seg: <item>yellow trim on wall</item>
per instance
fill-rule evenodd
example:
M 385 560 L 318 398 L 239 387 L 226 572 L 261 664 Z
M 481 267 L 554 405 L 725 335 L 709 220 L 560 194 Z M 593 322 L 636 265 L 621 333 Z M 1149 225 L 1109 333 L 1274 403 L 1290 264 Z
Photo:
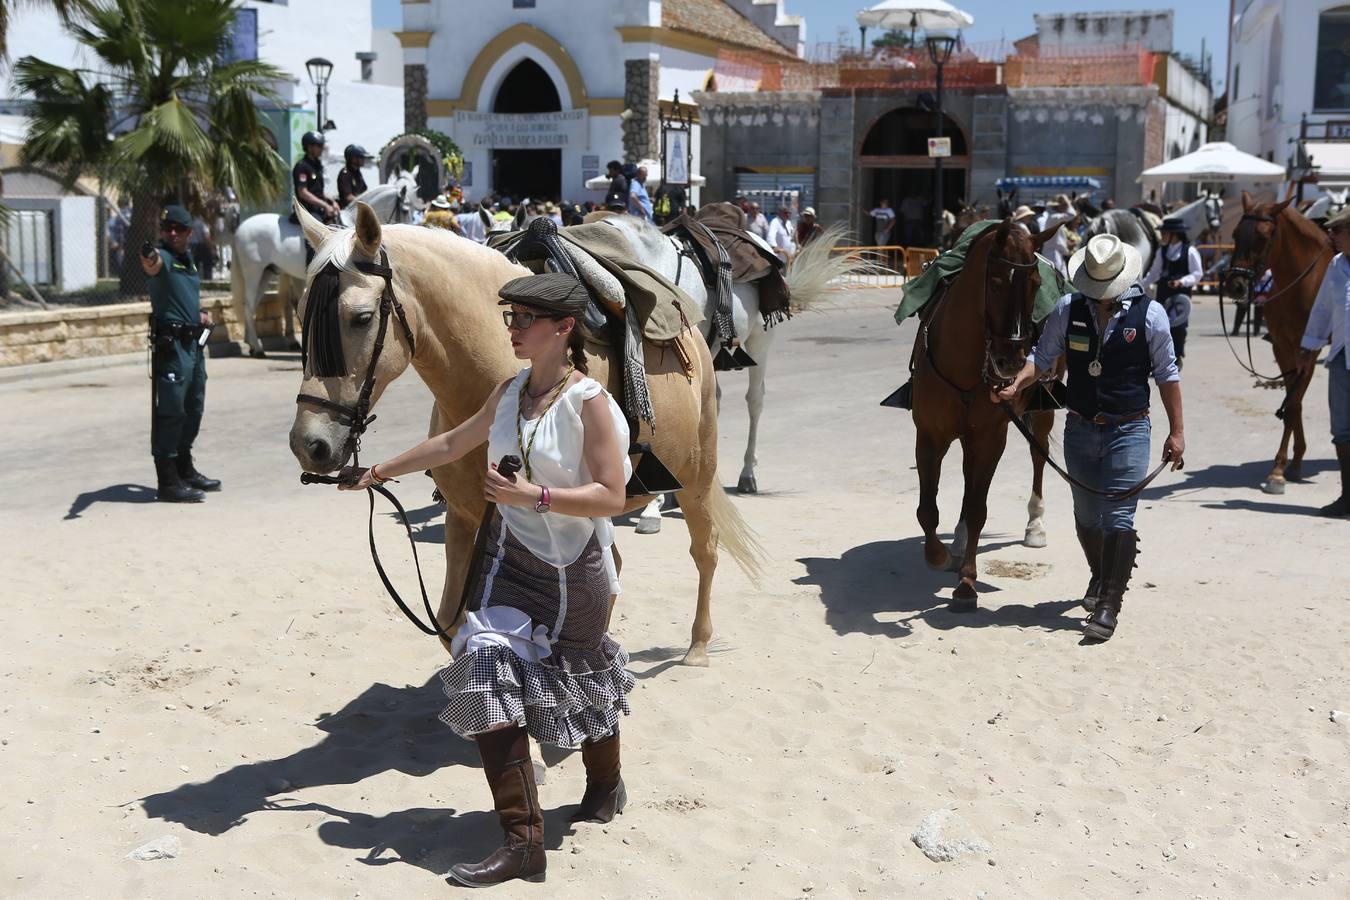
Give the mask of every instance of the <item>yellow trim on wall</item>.
M 722 41 L 709 37 L 664 27 L 642 26 L 620 26 L 615 29 L 619 32 L 624 43 L 650 43 L 667 48 L 683 50 L 716 58 L 720 50 L 730 48 L 749 50 L 770 58 L 779 57 L 795 59 L 786 49 L 777 54 L 760 48 L 750 47 L 731 41 Z
M 622 113 L 626 106 L 624 98 L 594 98 L 589 101 L 589 110 L 591 115 L 602 116 L 616 116 Z
M 574 109 L 585 108 L 589 103 L 584 80 L 575 62 L 565 48 L 551 36 L 537 27 L 522 23 L 511 27 L 492 38 L 483 48 L 471 64 L 462 83 L 460 97 L 455 101 L 457 108 L 474 109 L 485 80 L 493 65 L 512 48 L 522 43 L 531 45 L 548 57 L 564 76 Z
M 428 117 L 448 117 L 452 116 L 456 109 L 460 108 L 458 100 L 436 99 L 428 99 L 426 102 L 426 111 Z
M 396 31 L 395 35 L 403 48 L 428 48 L 432 35 L 433 31 Z

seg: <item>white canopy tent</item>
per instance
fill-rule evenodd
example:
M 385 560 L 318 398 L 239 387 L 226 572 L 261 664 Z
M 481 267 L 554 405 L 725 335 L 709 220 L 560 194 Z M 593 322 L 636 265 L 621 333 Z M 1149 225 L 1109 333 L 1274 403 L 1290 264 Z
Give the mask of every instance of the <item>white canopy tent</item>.
M 873 27 L 889 30 L 932 31 L 955 31 L 972 26 L 975 20 L 971 15 L 942 0 L 883 0 L 883 2 L 858 13 L 856 19 L 859 25 L 866 28 Z
M 1139 175 L 1136 182 L 1147 185 L 1156 185 L 1168 182 L 1194 183 L 1247 181 L 1262 182 L 1284 181 L 1287 172 L 1284 167 L 1239 150 L 1233 144 L 1225 142 L 1206 143 L 1195 151 L 1146 170 Z
M 640 161 L 637 165 L 648 169 L 648 174 L 646 183 L 652 190 L 661 183 L 661 165 L 659 161 L 649 159 Z M 585 186 L 589 190 L 604 190 L 610 185 L 610 178 L 605 174 L 586 180 Z M 706 178 L 702 175 L 690 173 L 690 187 L 701 187 L 706 185 Z

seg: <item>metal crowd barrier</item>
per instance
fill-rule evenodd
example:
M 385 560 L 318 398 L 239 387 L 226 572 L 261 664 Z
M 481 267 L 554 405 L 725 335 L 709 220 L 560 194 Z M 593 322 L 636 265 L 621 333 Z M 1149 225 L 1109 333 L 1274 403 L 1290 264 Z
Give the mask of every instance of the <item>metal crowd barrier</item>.
M 858 258 L 869 264 L 872 270 L 866 272 L 849 276 L 844 281 L 844 285 L 851 288 L 876 287 L 886 287 L 899 288 L 909 275 L 908 254 L 914 252 L 898 245 L 884 245 L 882 246 L 836 246 L 832 252 Z

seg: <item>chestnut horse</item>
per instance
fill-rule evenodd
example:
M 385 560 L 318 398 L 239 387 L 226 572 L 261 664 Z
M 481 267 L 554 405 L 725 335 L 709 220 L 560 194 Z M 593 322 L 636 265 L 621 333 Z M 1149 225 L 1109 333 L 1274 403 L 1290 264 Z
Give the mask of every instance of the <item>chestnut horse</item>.
M 1234 247 L 1224 281 L 1224 293 L 1247 298 L 1255 282 L 1268 267 L 1273 275 L 1273 290 L 1263 310 L 1279 373 L 1257 373 L 1249 361 L 1237 361 L 1254 376 L 1284 385 L 1286 398 L 1277 415 L 1284 420 L 1283 436 L 1271 471 L 1261 489 L 1269 494 L 1284 494 L 1287 479 L 1299 480 L 1306 444 L 1301 404 L 1312 378 L 1299 378 L 1295 370 L 1300 343 L 1320 286 L 1334 253 L 1328 238 L 1321 228 L 1291 206 L 1292 198 L 1276 203 L 1255 203 L 1245 190 L 1242 195 L 1244 214 L 1234 231 Z M 1291 436 L 1293 440 L 1293 460 L 1288 457 Z
M 980 535 L 987 518 L 987 493 L 1005 448 L 1009 420 L 1000 406 L 989 401 L 990 388 L 1013 378 L 1024 364 L 1032 345 L 1034 304 L 1040 284 L 1036 251 L 1057 232 L 1057 226 L 1032 236 L 1008 219 L 982 234 L 971 246 L 962 269 L 943 294 L 927 305 L 916 337 L 912 416 L 916 429 L 916 459 L 921 492 L 916 516 L 925 533 L 924 557 L 930 568 L 946 569 L 952 555 L 936 534 L 939 518 L 937 495 L 942 462 L 952 442 L 960 440 L 963 452 L 964 492 L 960 521 L 965 525 L 965 543 L 950 609 L 964 613 L 977 609 L 977 554 Z M 1015 410 L 1020 414 L 1026 401 L 1020 398 Z

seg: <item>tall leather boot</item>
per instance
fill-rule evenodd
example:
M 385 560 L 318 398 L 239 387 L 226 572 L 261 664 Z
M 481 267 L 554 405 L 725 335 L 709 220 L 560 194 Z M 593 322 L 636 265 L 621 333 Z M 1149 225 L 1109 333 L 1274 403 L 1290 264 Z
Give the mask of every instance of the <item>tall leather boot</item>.
M 207 477 L 196 470 L 193 461 L 190 451 L 180 453 L 176 458 L 179 477 L 184 483 L 201 491 L 208 492 L 218 491 L 222 488 L 220 480 Z
M 600 741 L 583 743 L 582 753 L 586 774 L 586 788 L 579 807 L 568 820 L 571 822 L 591 821 L 609 824 L 617 814 L 622 814 L 627 800 L 626 791 L 620 772 L 620 739 L 617 727 L 610 737 Z
M 452 866 L 449 874 L 456 882 L 469 887 L 486 887 L 517 879 L 535 883 L 545 881 L 546 863 L 544 843 L 544 822 L 534 778 L 526 730 L 518 726 L 479 735 L 476 739 L 487 779 L 505 836 L 505 843 L 485 859 L 475 864 L 463 863 Z
M 1090 570 L 1090 581 L 1080 603 L 1086 611 L 1091 612 L 1095 609 L 1101 593 L 1101 565 L 1103 550 L 1103 532 L 1098 528 L 1088 528 L 1076 522 L 1077 535 Z
M 1085 624 L 1086 636 L 1102 641 L 1109 640 L 1113 635 L 1129 580 L 1137 555 L 1138 533 L 1133 530 L 1108 532 L 1104 535 L 1101 580 L 1101 595 L 1092 614 Z
M 184 483 L 179 475 L 175 458 L 167 457 L 155 457 L 155 464 L 157 479 L 157 500 L 164 502 L 200 502 L 204 500 L 204 493 L 192 486 Z
M 1342 489 L 1340 497 L 1328 505 L 1319 509 L 1319 515 L 1326 517 L 1345 517 L 1350 516 L 1350 444 L 1335 444 L 1335 448 L 1339 465 Z

